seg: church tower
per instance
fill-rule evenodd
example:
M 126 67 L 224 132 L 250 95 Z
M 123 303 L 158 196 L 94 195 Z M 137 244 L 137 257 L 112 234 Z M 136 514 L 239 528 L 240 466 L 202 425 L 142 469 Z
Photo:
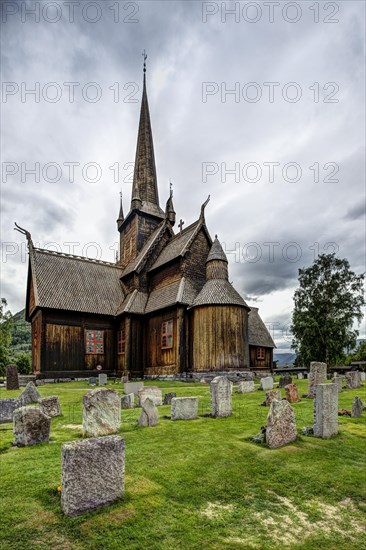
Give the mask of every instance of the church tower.
M 116 224 L 120 235 L 120 246 L 119 263 L 123 269 L 136 257 L 150 236 L 165 217 L 164 211 L 160 208 L 159 201 L 156 171 L 153 141 L 146 85 L 146 60 L 147 56 L 144 51 L 143 87 L 135 161 L 131 200 L 130 210 L 124 219 L 122 209 Z

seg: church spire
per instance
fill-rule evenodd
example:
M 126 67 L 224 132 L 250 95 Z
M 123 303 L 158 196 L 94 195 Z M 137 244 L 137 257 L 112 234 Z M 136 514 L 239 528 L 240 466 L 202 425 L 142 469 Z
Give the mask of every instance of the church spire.
M 166 204 L 165 216 L 166 220 L 167 218 L 173 227 L 174 226 L 176 219 L 176 213 L 174 209 L 173 200 L 173 195 L 172 184 L 170 181 L 170 192 L 169 197 Z
M 136 152 L 134 173 L 132 190 L 131 209 L 142 209 L 160 216 L 161 212 L 159 205 L 156 171 L 154 153 L 153 141 L 148 102 L 146 87 L 146 62 L 147 56 L 144 50 L 143 55 L 144 60 L 143 73 L 143 88 L 138 135 Z
M 117 225 L 118 229 L 122 224 L 124 220 L 123 208 L 122 199 L 122 192 L 120 192 L 120 208 L 118 217 L 117 221 Z

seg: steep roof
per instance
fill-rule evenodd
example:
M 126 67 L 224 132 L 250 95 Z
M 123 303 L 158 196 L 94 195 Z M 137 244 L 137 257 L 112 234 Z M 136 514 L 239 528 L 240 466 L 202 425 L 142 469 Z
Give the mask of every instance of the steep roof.
M 206 263 L 213 260 L 219 260 L 228 263 L 226 255 L 217 237 L 217 235 L 215 235 L 215 239 L 212 244 L 210 251 L 207 258 Z
M 204 305 L 236 305 L 246 307 L 248 307 L 244 300 L 228 281 L 224 279 L 212 279 L 207 281 L 193 303 L 193 307 Z
M 123 271 L 122 276 L 124 276 L 134 271 L 138 271 L 143 265 L 155 243 L 157 242 L 162 231 L 166 227 L 163 221 L 153 232 L 147 240 L 145 244 L 138 254 L 135 259 L 130 262 Z
M 179 303 L 187 305 L 191 305 L 197 293 L 194 288 L 194 286 L 190 280 L 184 277 L 163 287 L 154 290 L 150 293 L 145 310 L 145 313 L 150 313 L 154 311 L 168 307 Z
M 121 271 L 119 267 L 114 264 L 46 250 L 30 247 L 30 261 L 32 277 L 35 292 L 36 306 L 48 308 L 107 315 L 114 315 L 116 310 L 116 304 L 120 304 L 124 296 L 120 279 Z
M 148 298 L 148 294 L 144 292 L 139 291 L 136 289 L 129 294 L 125 297 L 121 304 L 117 309 L 115 314 L 117 316 L 123 313 L 129 313 L 142 314 L 145 312 L 145 308 Z
M 151 271 L 181 256 L 184 256 L 201 228 L 205 227 L 200 218 L 199 219 L 173 237 L 164 248 L 157 259 L 152 266 L 149 271 Z
M 249 345 L 253 345 L 258 346 L 276 348 L 275 344 L 269 332 L 261 318 L 258 312 L 258 308 L 252 307 L 250 309 L 248 321 L 248 331 Z

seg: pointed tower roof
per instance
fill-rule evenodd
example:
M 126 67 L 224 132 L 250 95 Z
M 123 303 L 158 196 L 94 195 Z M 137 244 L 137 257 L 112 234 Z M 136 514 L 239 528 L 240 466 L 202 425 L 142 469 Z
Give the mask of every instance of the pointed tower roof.
M 215 235 L 215 239 L 211 247 L 209 254 L 207 258 L 206 263 L 213 260 L 220 260 L 225 262 L 228 263 L 226 255 L 218 239 L 217 235 Z
M 155 162 L 153 140 L 146 86 L 146 59 L 147 57 L 144 51 L 143 88 L 138 135 L 136 151 L 131 204 L 131 210 L 138 209 L 155 216 L 164 218 L 164 213 L 159 206 L 159 202 L 156 171 Z
M 174 209 L 173 200 L 173 196 L 172 185 L 170 182 L 170 192 L 169 197 L 166 204 L 165 214 L 165 218 L 169 220 L 172 226 L 175 224 L 176 218 L 176 213 Z
M 123 208 L 122 199 L 122 192 L 120 192 L 120 208 L 118 217 L 117 222 L 118 229 L 121 226 L 124 220 Z

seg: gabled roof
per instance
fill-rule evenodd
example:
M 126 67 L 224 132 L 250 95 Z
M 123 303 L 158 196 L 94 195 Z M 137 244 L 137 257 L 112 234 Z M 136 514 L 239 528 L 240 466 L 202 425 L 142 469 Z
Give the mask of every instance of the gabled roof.
M 144 292 L 138 291 L 136 288 L 132 293 L 128 294 L 119 307 L 116 312 L 116 316 L 117 316 L 123 313 L 128 313 L 143 314 L 145 310 L 146 303 L 148 298 L 148 294 Z
M 199 219 L 173 237 L 164 248 L 157 259 L 152 266 L 149 271 L 151 271 L 179 257 L 183 257 L 193 242 L 196 236 L 203 227 L 209 240 L 211 240 L 205 225 L 200 218 Z
M 243 298 L 239 294 L 227 280 L 223 279 L 212 279 L 207 281 L 193 303 L 193 307 L 204 305 L 236 305 L 246 307 L 249 309 Z
M 145 313 L 149 313 L 174 305 L 178 303 L 188 305 L 192 304 L 197 293 L 192 282 L 184 277 L 163 287 L 153 290 L 150 294 L 145 309 Z
M 40 307 L 107 315 L 115 315 L 116 304 L 120 303 L 124 297 L 122 286 L 120 282 L 121 270 L 116 264 L 35 248 L 30 246 L 30 266 L 35 293 L 36 306 Z
M 252 307 L 250 309 L 248 321 L 248 333 L 249 345 L 253 345 L 258 346 L 276 348 L 275 344 L 269 332 L 264 323 L 260 317 L 258 312 L 258 308 Z
M 127 265 L 122 274 L 124 276 L 134 271 L 138 271 L 143 265 L 155 243 L 159 238 L 162 231 L 166 229 L 166 225 L 163 221 L 155 230 L 150 236 L 141 250 L 134 260 L 133 260 Z

